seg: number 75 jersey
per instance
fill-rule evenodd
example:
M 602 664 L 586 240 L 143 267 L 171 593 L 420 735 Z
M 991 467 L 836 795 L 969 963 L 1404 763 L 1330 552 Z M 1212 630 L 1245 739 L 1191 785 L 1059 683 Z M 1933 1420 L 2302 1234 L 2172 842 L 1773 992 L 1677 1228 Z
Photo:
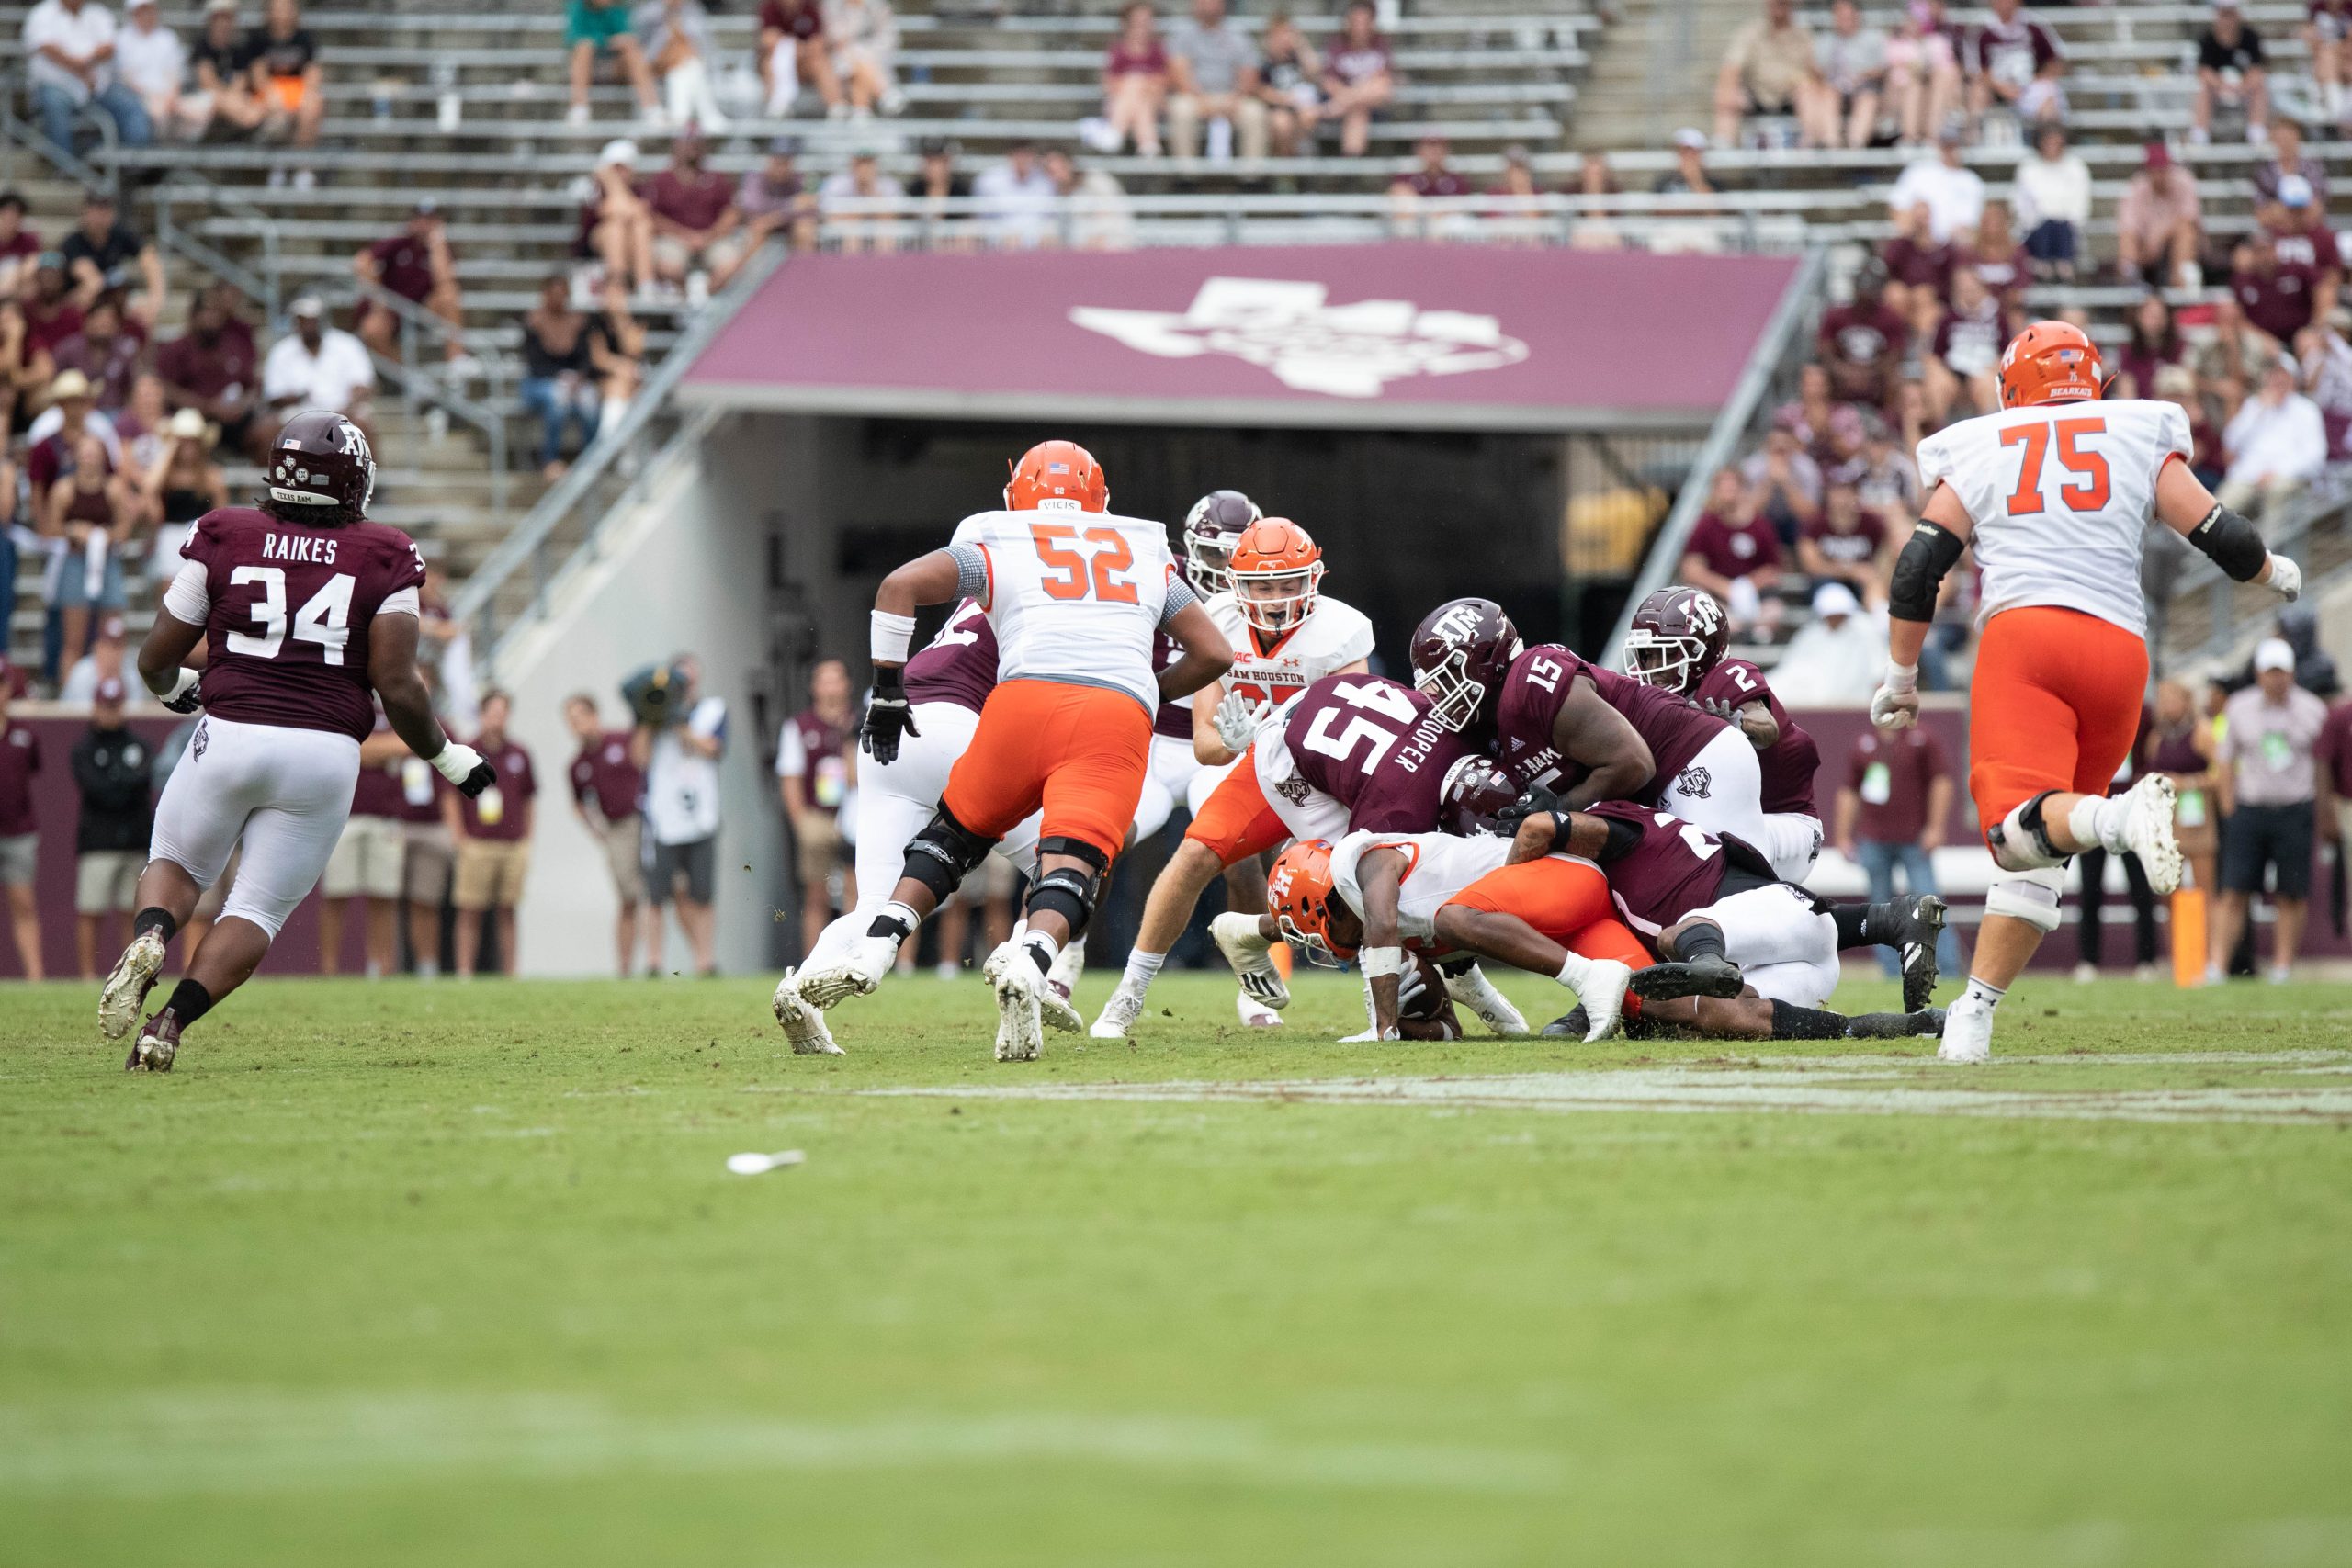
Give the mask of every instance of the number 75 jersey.
M 2156 481 L 2164 465 L 2193 452 L 2189 422 L 2179 405 L 2164 401 L 2126 400 L 2068 402 L 2014 409 L 1962 422 L 1919 443 L 1917 458 L 1924 488 L 1949 485 L 1973 521 L 1973 545 L 1983 576 L 1979 626 L 2002 610 L 2036 605 L 2061 606 L 2091 615 L 2144 637 L 2145 615 L 2140 577 L 2143 538 L 2154 513 Z
M 997 637 L 999 682 L 1027 678 L 1125 691 L 1155 713 L 1160 700 L 1153 652 L 1154 636 L 1171 609 L 1193 601 L 1177 572 L 1163 525 L 1108 513 L 1042 509 L 978 513 L 959 524 L 950 546 L 969 579 L 977 556 L 979 580 L 964 583 L 965 592 L 981 605 Z

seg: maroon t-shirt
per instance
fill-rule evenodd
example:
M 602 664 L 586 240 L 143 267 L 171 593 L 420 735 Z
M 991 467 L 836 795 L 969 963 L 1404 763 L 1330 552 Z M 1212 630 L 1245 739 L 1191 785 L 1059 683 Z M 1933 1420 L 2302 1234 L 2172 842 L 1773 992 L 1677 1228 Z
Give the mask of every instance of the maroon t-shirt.
M 2342 798 L 2352 799 L 2352 699 L 2347 699 L 2331 709 L 2315 745 L 2314 756 L 2319 764 L 2327 770 L 2335 793 Z
M 204 514 L 182 547 L 183 557 L 208 568 L 209 649 L 201 692 L 207 712 L 237 722 L 334 731 L 363 740 L 375 726 L 376 705 L 368 673 L 370 626 L 382 601 L 403 589 L 423 586 L 425 564 L 413 541 L 401 530 L 367 520 L 341 526 L 314 526 L 281 521 L 256 509 L 227 506 Z
M 33 810 L 30 780 L 40 772 L 41 761 L 39 742 L 34 731 L 20 723 L 0 724 L 0 838 L 15 837 L 35 832 L 37 825 Z
M 1544 644 L 1526 649 L 1505 674 L 1496 718 L 1500 764 L 1525 785 L 1581 779 L 1583 769 L 1564 760 L 1553 746 L 1554 725 L 1577 680 L 1589 680 L 1603 700 L 1623 716 L 1650 749 L 1656 770 L 1642 799 L 1653 800 L 1726 725 L 1675 694 L 1589 663 L 1562 645 Z
M 693 230 L 701 231 L 712 227 L 735 199 L 736 183 L 725 175 L 707 170 L 690 180 L 673 169 L 663 169 L 650 177 L 639 191 L 656 214 Z
M 402 759 L 399 776 L 401 783 L 401 807 L 394 815 L 406 823 L 440 825 L 443 821 L 440 800 L 452 788 L 435 769 L 417 759 Z M 419 776 L 412 769 L 421 769 L 424 784 L 422 801 L 411 799 L 407 792 L 410 781 Z
M 1866 567 L 1876 561 L 1884 547 L 1885 534 L 1882 522 L 1869 511 L 1860 513 L 1857 526 L 1851 533 L 1838 533 L 1828 525 L 1825 515 L 1818 515 L 1801 528 L 1802 536 L 1812 541 L 1820 553 L 1836 566 Z
M 1602 866 L 1614 901 L 1641 928 L 1653 933 L 1716 901 L 1729 863 L 1721 841 L 1680 818 L 1632 802 L 1611 801 L 1585 808 L 1586 814 L 1634 826 L 1642 834 L 1634 850 Z
M 258 386 L 258 362 L 251 334 L 240 323 L 221 331 L 209 345 L 189 332 L 161 346 L 156 355 L 156 369 L 165 382 L 190 394 L 209 399 L 220 397 L 232 386 L 252 390 Z
M 977 600 L 966 599 L 959 602 L 937 635 L 908 661 L 901 677 L 910 703 L 948 702 L 978 714 L 996 683 L 999 650 L 991 624 Z
M 1932 345 L 1933 356 L 1957 374 L 1979 374 L 1998 365 L 2008 337 L 2007 327 L 1998 301 L 1988 298 L 1980 311 L 1965 315 L 1956 310 L 1947 312 L 1939 323 Z
M 2342 271 L 2342 259 L 2334 236 L 2323 224 L 2306 231 L 2280 231 L 2258 228 L 2249 243 L 2269 250 L 2275 265 L 2268 274 L 2250 272 L 2235 274 L 2229 283 L 2248 321 L 2262 331 L 2284 341 L 2309 323 L 2312 313 L 2312 290 L 2324 275 Z
M 413 302 L 423 302 L 432 292 L 431 246 L 426 239 L 403 231 L 370 244 L 368 254 L 374 259 L 379 284 L 389 292 Z
M 1161 702 L 1155 710 L 1154 735 L 1191 740 L 1194 732 L 1192 698 L 1188 696 L 1181 700 Z M 1164 629 L 1155 633 L 1153 648 L 1154 668 L 1162 671 L 1171 668 L 1184 657 L 1184 649 Z
M 1794 723 L 1770 687 L 1761 670 L 1748 660 L 1723 660 L 1702 680 L 1694 695 L 1700 699 L 1727 702 L 1736 707 L 1761 698 L 1780 729 L 1775 744 L 1758 752 L 1761 782 L 1759 804 L 1765 813 L 1797 813 L 1819 818 L 1813 794 L 1820 760 L 1817 745 L 1808 732 Z
M 1685 545 L 1685 553 L 1700 556 L 1709 570 L 1729 579 L 1737 579 L 1765 568 L 1779 566 L 1781 557 L 1778 534 L 1770 520 L 1758 515 L 1736 525 L 1711 512 L 1701 515 Z
M 788 8 L 778 0 L 763 0 L 759 14 L 759 26 L 763 31 L 774 29 L 801 40 L 820 37 L 822 30 L 822 18 L 816 6 L 811 4 Z
M 496 823 L 483 821 L 481 798 L 458 795 L 463 835 L 469 838 L 507 842 L 525 838 L 526 819 L 525 804 L 536 795 L 536 780 L 529 753 L 509 738 L 494 747 L 481 737 L 471 743 L 497 773 L 492 788 L 499 792 L 501 808 Z
M 575 799 L 584 805 L 593 803 L 606 823 L 619 823 L 638 815 L 642 791 L 642 773 L 630 759 L 631 732 L 612 730 L 585 744 L 571 764 L 570 777 Z
M 834 762 L 837 787 L 846 775 L 846 754 L 856 732 L 854 725 L 831 725 L 812 708 L 792 716 L 786 722 L 797 734 L 803 759 L 803 770 L 797 777 L 797 789 L 806 807 L 830 814 L 839 810 L 840 798 L 829 802 L 820 798 L 820 784 L 828 759 Z
M 1417 195 L 1423 197 L 1439 198 L 1464 197 L 1472 194 L 1472 187 L 1466 179 L 1452 170 L 1442 167 L 1434 172 L 1427 169 L 1417 170 L 1406 179 L 1405 184 Z
M 1954 249 L 1950 243 L 1925 243 L 1899 234 L 1886 243 L 1881 254 L 1892 280 L 1908 287 L 1929 287 L 1939 298 L 1948 292 L 1949 278 L 1953 265 Z
M 375 766 L 362 766 L 357 778 L 350 814 L 355 817 L 374 817 L 398 819 L 404 815 L 405 798 L 402 782 L 402 766 L 411 757 L 404 748 L 398 755 Z M 388 734 L 392 727 L 379 706 L 371 736 Z
M 1822 358 L 1839 397 L 1878 401 L 1907 343 L 1910 330 L 1902 317 L 1883 303 L 1838 306 L 1824 313 L 1817 334 Z
M 1132 74 L 1165 75 L 1170 68 L 1163 44 L 1156 38 L 1143 50 L 1130 50 L 1122 39 L 1114 39 L 1106 54 L 1105 74 L 1113 78 Z
M 57 479 L 73 474 L 76 466 L 75 450 L 79 437 L 69 438 L 62 428 L 31 446 L 27 456 L 27 472 L 34 495 L 45 497 Z
M 1941 746 L 1928 730 L 1916 727 L 1886 735 L 1874 729 L 1865 731 L 1858 741 L 1848 768 L 1846 784 L 1856 791 L 1860 801 L 1854 831 L 1859 840 L 1880 843 L 1916 844 L 1926 828 L 1928 787 L 1935 778 L 1948 774 L 1949 767 Z
M 40 309 L 36 300 L 28 299 L 22 310 L 26 321 L 25 350 L 27 355 L 40 350 L 53 350 L 65 340 L 80 333 L 84 314 L 80 307 L 68 300 L 61 300 L 52 311 Z
M 1433 831 L 1438 827 L 1440 793 L 1446 772 L 1470 750 L 1463 739 L 1429 717 L 1431 703 L 1413 687 L 1381 677 L 1359 673 L 1329 675 L 1308 685 L 1287 708 L 1285 739 L 1301 781 L 1349 807 L 1349 830 L 1408 833 Z

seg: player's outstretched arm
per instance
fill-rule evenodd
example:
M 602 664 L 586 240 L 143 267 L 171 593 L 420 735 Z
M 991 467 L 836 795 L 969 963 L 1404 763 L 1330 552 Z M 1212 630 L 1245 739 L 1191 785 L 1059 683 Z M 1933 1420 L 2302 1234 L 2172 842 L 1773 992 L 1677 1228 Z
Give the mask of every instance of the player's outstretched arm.
M 430 763 L 464 795 L 476 796 L 494 780 L 494 771 L 473 748 L 449 740 L 432 708 L 430 695 L 416 666 L 419 624 L 416 615 L 397 613 L 379 613 L 369 626 L 368 679 L 396 735 L 421 759 Z
M 1222 679 L 1233 665 L 1233 650 L 1224 635 L 1198 602 L 1187 603 L 1167 620 L 1165 630 L 1185 653 L 1176 663 L 1160 671 L 1158 679 L 1161 699 L 1173 702 L 1186 697 L 1214 681 Z
M 168 607 L 159 607 L 138 657 L 139 674 L 151 693 L 175 712 L 194 713 L 198 701 L 198 672 L 182 666 L 204 635 L 203 626 L 187 623 L 175 615 Z
M 1578 676 L 1553 722 L 1552 746 L 1564 757 L 1589 769 L 1584 778 L 1560 798 L 1572 808 L 1605 800 L 1635 798 L 1647 789 L 1655 774 L 1655 759 L 1646 742 L 1627 719 L 1602 697 L 1590 679 Z
M 2233 581 L 2264 584 L 2290 601 L 2299 596 L 2302 583 L 2298 563 L 2268 551 L 2254 524 L 2219 502 L 2183 462 L 2167 462 L 2158 478 L 2154 502 L 2158 518 L 2202 552 Z
M 1358 967 L 1366 979 L 1373 1002 L 1375 1032 L 1380 1039 L 1397 1038 L 1401 981 L 1408 963 L 1401 946 L 1398 914 L 1401 882 L 1408 863 L 1405 854 L 1390 848 L 1367 851 L 1358 863 L 1357 880 L 1363 900 L 1363 933 L 1358 954 Z

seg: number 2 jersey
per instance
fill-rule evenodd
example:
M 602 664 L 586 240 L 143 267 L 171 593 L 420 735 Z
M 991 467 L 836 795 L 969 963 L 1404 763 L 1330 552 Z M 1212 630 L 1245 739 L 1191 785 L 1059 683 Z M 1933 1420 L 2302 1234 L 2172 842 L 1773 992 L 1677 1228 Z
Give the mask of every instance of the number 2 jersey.
M 1815 739 L 1792 720 L 1770 687 L 1760 668 L 1747 660 L 1724 659 L 1707 673 L 1692 695 L 1697 700 L 1724 702 L 1735 709 L 1760 699 L 1780 729 L 1776 741 L 1758 753 L 1760 778 L 1759 807 L 1767 814 L 1797 814 L 1819 818 L 1813 791 L 1821 759 Z
M 2143 533 L 2154 513 L 2156 481 L 2165 464 L 2194 450 L 2185 411 L 2171 402 L 2123 400 L 2056 403 L 2012 409 L 1963 421 L 1921 442 L 1917 454 L 1924 489 L 1949 485 L 1973 522 L 1973 548 L 1983 573 L 1979 626 L 2003 610 L 2039 605 L 2075 609 L 2145 637 L 2145 613 L 2140 576 Z
M 370 629 L 378 614 L 416 614 L 426 569 L 414 543 L 400 529 L 365 520 L 330 527 L 291 523 L 253 508 L 225 507 L 204 514 L 182 547 L 183 566 L 164 597 L 164 608 L 179 620 L 206 628 L 208 650 L 200 691 L 206 710 L 229 721 L 338 732 L 363 741 L 374 728 L 376 707 L 368 671 Z
M 963 592 L 980 604 L 995 635 L 999 682 L 1027 679 L 1108 688 L 1130 694 L 1150 712 L 1159 705 L 1153 634 L 1195 596 L 1176 569 L 1162 524 L 1106 513 L 1042 509 L 978 513 L 959 524 L 950 547 L 964 574 Z

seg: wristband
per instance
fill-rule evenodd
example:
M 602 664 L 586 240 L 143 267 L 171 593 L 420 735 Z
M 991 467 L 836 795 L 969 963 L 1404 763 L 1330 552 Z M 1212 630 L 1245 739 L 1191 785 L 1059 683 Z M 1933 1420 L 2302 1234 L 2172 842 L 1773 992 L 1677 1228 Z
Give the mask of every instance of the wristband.
M 1916 664 L 1908 665 L 1900 664 L 1890 660 L 1885 668 L 1883 685 L 1888 691 L 1900 694 L 1909 694 L 1917 691 L 1917 668 Z
M 452 784 L 461 784 L 484 760 L 473 747 L 449 739 L 439 753 L 430 760 L 430 764 Z
M 914 616 L 895 614 L 876 609 L 871 613 L 870 644 L 871 660 L 876 663 L 903 665 L 909 659 L 915 625 Z
M 1402 977 L 1407 968 L 1403 951 L 1400 946 L 1365 947 L 1359 950 L 1357 961 L 1360 972 L 1368 980 L 1380 977 Z
M 182 666 L 176 670 L 175 680 L 168 690 L 154 694 L 162 703 L 167 704 L 179 700 L 191 689 L 199 684 L 200 671 Z

